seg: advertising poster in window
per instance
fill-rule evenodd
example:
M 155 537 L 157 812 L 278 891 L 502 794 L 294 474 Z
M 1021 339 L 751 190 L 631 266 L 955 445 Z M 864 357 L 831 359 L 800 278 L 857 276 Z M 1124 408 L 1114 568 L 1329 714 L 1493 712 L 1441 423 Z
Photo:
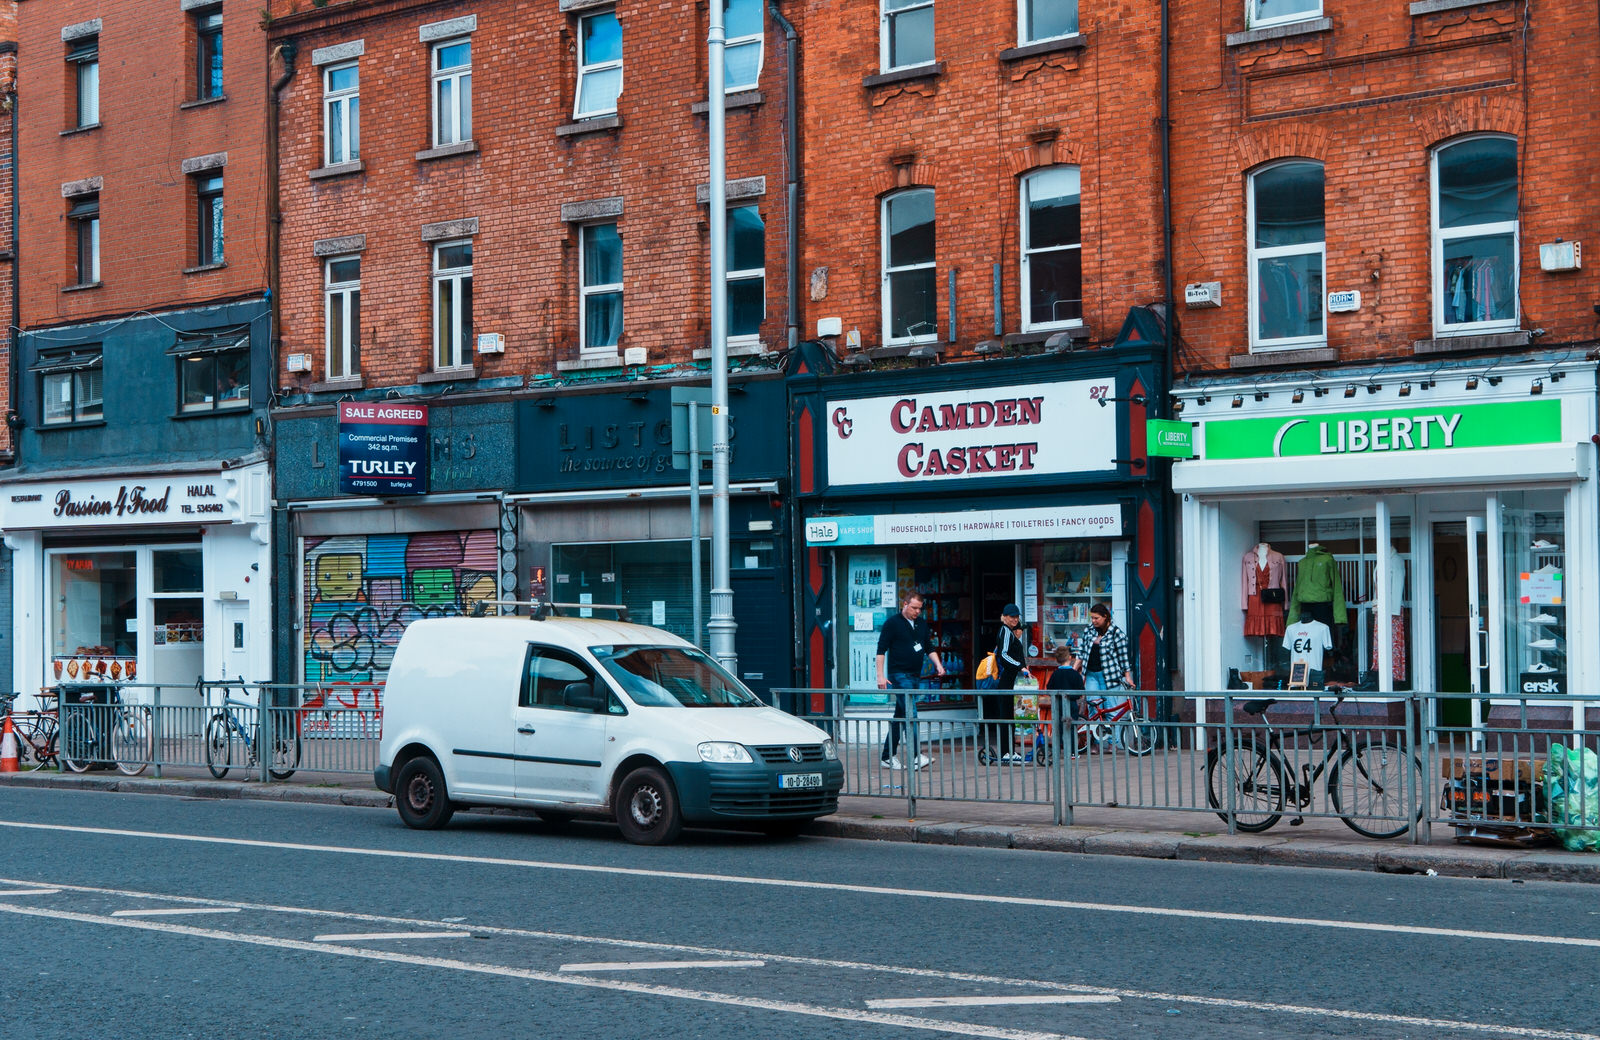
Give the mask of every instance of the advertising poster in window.
M 339 412 L 339 489 L 341 493 L 380 496 L 425 494 L 428 489 L 428 406 L 393 402 L 341 402 Z

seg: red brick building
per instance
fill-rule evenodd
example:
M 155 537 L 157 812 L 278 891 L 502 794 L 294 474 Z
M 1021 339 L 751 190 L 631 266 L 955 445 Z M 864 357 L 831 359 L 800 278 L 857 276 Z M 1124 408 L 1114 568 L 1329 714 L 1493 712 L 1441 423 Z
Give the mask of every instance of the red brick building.
M 0 248 L 5 256 L 0 262 L 0 281 L 9 287 L 13 282 L 17 246 L 14 213 L 15 198 L 14 189 L 15 158 L 14 143 L 16 100 L 16 3 L 11 2 L 0 5 L 0 153 L 4 153 L 0 165 Z M 14 294 L 7 290 L 0 301 L 0 313 L 4 318 L 8 332 L 0 341 L 0 412 L 9 418 L 0 432 L 0 459 L 7 463 L 14 459 L 14 429 L 11 421 L 13 396 L 12 383 L 16 337 L 15 333 Z

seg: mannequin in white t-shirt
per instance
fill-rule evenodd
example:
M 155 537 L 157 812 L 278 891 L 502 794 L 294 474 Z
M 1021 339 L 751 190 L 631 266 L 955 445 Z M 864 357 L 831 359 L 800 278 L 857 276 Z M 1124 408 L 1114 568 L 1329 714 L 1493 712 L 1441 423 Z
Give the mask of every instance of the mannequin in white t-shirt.
M 1331 629 L 1321 621 L 1304 618 L 1286 628 L 1282 645 L 1289 651 L 1291 668 L 1296 664 L 1304 663 L 1307 668 L 1307 683 L 1310 688 L 1322 688 L 1324 652 L 1333 648 Z

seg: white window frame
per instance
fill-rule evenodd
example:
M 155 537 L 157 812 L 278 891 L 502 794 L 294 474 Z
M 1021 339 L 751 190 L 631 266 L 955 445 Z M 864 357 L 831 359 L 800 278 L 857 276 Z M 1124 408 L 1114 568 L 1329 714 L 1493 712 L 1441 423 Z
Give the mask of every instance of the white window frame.
M 1327 286 L 1326 259 L 1326 165 L 1316 160 L 1303 158 L 1292 158 L 1266 164 L 1251 172 L 1247 178 L 1246 202 L 1247 208 L 1246 232 L 1249 341 L 1252 352 L 1268 352 L 1285 349 L 1302 349 L 1326 344 L 1328 323 L 1325 296 L 1323 300 L 1323 332 L 1319 335 L 1296 337 L 1260 338 L 1259 261 L 1276 257 L 1315 255 L 1319 258 L 1322 273 L 1321 292 L 1325 294 Z M 1257 248 L 1256 243 L 1256 178 L 1260 175 L 1290 164 L 1314 164 L 1324 168 L 1324 227 L 1322 242 L 1314 246 L 1303 244 Z
M 1472 134 L 1450 139 L 1431 150 L 1430 157 L 1430 214 L 1432 254 L 1431 290 L 1434 331 L 1439 335 L 1466 335 L 1518 329 L 1520 325 L 1520 150 L 1523 143 L 1513 136 L 1502 134 Z M 1438 161 L 1440 154 L 1457 145 L 1481 139 L 1510 140 L 1518 150 L 1518 219 L 1445 229 L 1440 226 Z M 1489 321 L 1446 324 L 1444 318 L 1444 248 L 1447 241 L 1463 238 L 1510 233 L 1512 245 L 1512 317 Z
M 892 0 L 880 0 L 880 71 L 887 72 L 923 67 L 937 63 L 937 15 L 935 14 L 934 38 L 930 49 L 932 56 L 927 61 L 901 65 L 891 65 L 891 29 L 893 21 L 900 16 L 915 11 L 934 8 L 935 0 L 899 0 L 903 5 L 892 10 L 889 5 Z
M 470 326 L 462 327 L 462 284 L 472 282 L 473 266 L 440 268 L 442 252 L 448 248 L 473 245 L 471 238 L 437 242 L 433 244 L 432 263 L 432 323 L 433 333 L 430 353 L 435 371 L 470 367 L 472 346 L 467 340 L 470 333 Z M 449 292 L 452 297 L 451 313 L 454 317 L 454 327 L 449 330 L 449 356 L 447 364 L 440 364 L 440 323 L 442 319 L 440 306 L 441 292 Z
M 1323 17 L 1323 4 L 1319 2 L 1313 10 L 1265 18 L 1259 16 L 1261 0 L 1246 0 L 1246 24 L 1248 29 L 1255 29 L 1278 25 L 1291 24 Z
M 763 216 L 763 264 L 760 268 L 732 269 L 726 271 L 726 283 L 731 293 L 732 282 L 757 278 L 761 279 L 763 306 L 763 322 L 765 318 L 766 281 L 765 272 L 765 220 Z M 760 344 L 760 332 L 740 335 L 729 335 L 726 340 L 730 346 L 754 346 Z M 727 207 L 730 217 L 735 210 L 752 209 L 760 213 L 760 207 L 753 203 L 747 204 L 731 205 Z M 727 254 L 731 260 L 732 255 L 731 242 Z M 731 219 L 725 226 L 731 230 Z
M 1070 39 L 1080 35 L 1081 28 L 1072 32 L 1053 36 L 1044 36 L 1030 37 L 1027 33 L 1029 10 L 1042 0 L 1017 0 L 1017 42 L 1019 46 L 1051 41 Z M 1076 0 L 1071 0 L 1075 8 L 1078 6 Z
M 893 201 L 924 191 L 934 198 L 935 208 L 934 213 L 935 243 L 937 243 L 937 196 L 932 188 L 912 188 L 892 193 L 880 201 L 880 245 L 882 328 L 884 345 L 900 345 L 933 342 L 938 339 L 938 324 L 937 301 L 938 291 L 937 268 L 937 244 L 932 261 L 892 267 L 890 263 L 890 240 L 891 236 L 889 210 Z M 935 272 L 934 285 L 934 312 L 931 330 L 925 333 L 899 337 L 891 336 L 893 305 L 891 275 L 919 270 L 931 270 Z
M 615 60 L 587 63 L 584 45 L 584 23 L 598 17 L 610 16 L 617 19 L 620 32 L 620 18 L 613 7 L 586 13 L 579 19 L 576 41 L 578 68 L 574 102 L 574 119 L 579 120 L 615 114 L 617 110 L 615 98 L 609 107 L 583 110 L 583 84 L 586 76 L 614 70 L 618 71 L 617 97 L 622 93 L 625 82 L 624 59 L 620 56 Z
M 327 66 L 322 69 L 324 132 L 324 166 L 332 166 L 359 161 L 359 100 L 360 94 L 359 61 L 348 61 Z M 336 90 L 330 86 L 333 73 L 353 70 L 357 76 L 355 86 Z M 332 115 L 336 109 L 342 112 L 340 140 L 335 140 Z M 342 149 L 343 158 L 335 158 L 335 145 Z M 351 119 L 351 102 L 355 102 L 355 120 Z
M 52 427 L 104 421 L 104 400 L 103 353 L 99 364 L 71 370 L 41 373 L 41 425 Z M 70 414 L 64 417 L 50 417 L 48 410 L 52 389 L 64 381 L 68 387 Z M 87 406 L 99 406 L 99 413 L 85 416 L 81 414 Z M 93 398 L 89 386 L 99 390 L 99 395 Z
M 463 36 L 434 42 L 430 45 L 429 58 L 432 126 L 431 130 L 433 147 L 440 147 L 468 142 L 473 139 L 471 122 L 472 36 Z M 440 115 L 440 91 L 445 82 L 450 84 L 452 101 L 452 137 L 441 136 Z M 468 61 L 464 64 L 441 69 L 438 64 L 443 50 L 460 45 L 468 46 Z M 465 106 L 466 119 L 463 127 L 463 96 L 468 99 Z
M 608 226 L 617 227 L 618 233 L 619 249 L 621 248 L 620 225 L 615 221 L 602 221 L 579 226 L 579 339 L 580 357 L 599 356 L 611 356 L 618 353 L 621 337 L 626 328 L 625 266 L 623 270 L 624 282 L 589 284 L 586 260 L 587 253 L 585 240 L 594 228 Z M 587 302 L 590 295 L 616 293 L 623 297 L 623 325 L 618 334 L 618 344 L 590 346 L 588 340 L 587 315 Z
M 1054 330 L 1080 327 L 1085 323 L 1083 318 L 1037 323 L 1031 321 L 1031 259 L 1036 254 L 1058 253 L 1076 250 L 1080 257 L 1080 294 L 1082 290 L 1082 180 L 1081 167 L 1066 165 L 1047 167 L 1031 171 L 1023 177 L 1019 186 L 1019 228 L 1021 267 L 1020 292 L 1020 312 L 1022 316 L 1022 331 Z M 1029 185 L 1042 174 L 1069 168 L 1079 176 L 1080 222 L 1078 242 L 1073 245 L 1033 247 L 1030 241 Z
M 360 265 L 361 257 L 359 253 L 329 257 L 324 261 L 325 379 L 329 380 L 358 378 L 360 374 L 359 318 L 352 318 L 353 311 L 359 310 L 361 283 Z M 352 261 L 357 264 L 357 277 L 352 280 L 334 281 L 333 265 Z M 336 330 L 342 338 L 341 356 L 336 360 L 334 356 Z M 335 300 L 340 301 L 339 314 L 339 328 L 334 329 Z
M 755 89 L 759 84 L 761 74 L 764 68 L 764 38 L 765 10 L 762 0 L 745 0 L 756 5 L 760 15 L 758 23 L 762 28 L 755 33 L 728 37 L 725 42 L 725 50 L 754 43 L 756 47 L 758 58 L 754 75 L 750 81 L 736 84 L 729 80 L 725 80 L 725 93 L 732 93 L 745 90 Z

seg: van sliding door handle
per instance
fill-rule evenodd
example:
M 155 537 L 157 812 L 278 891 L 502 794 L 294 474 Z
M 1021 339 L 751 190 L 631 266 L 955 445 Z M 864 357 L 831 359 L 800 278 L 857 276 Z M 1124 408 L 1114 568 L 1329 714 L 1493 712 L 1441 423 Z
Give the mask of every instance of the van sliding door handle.
M 535 728 L 529 725 L 524 725 L 519 727 L 518 728 L 518 732 L 524 734 L 535 734 Z

